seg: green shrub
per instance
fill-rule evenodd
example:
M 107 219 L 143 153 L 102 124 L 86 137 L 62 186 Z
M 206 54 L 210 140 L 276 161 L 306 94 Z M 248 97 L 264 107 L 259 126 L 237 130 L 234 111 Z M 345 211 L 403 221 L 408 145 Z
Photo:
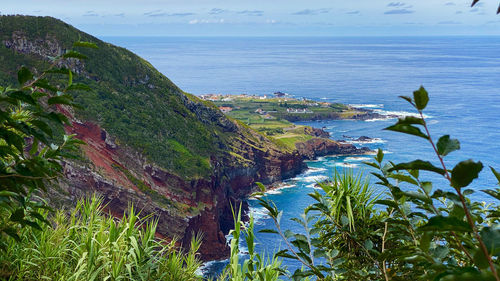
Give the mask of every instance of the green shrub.
M 469 160 L 459 162 L 451 169 L 447 168 L 444 159 L 448 154 L 461 148 L 459 141 L 444 134 L 436 143 L 430 134 L 423 112 L 429 100 L 428 94 L 422 86 L 412 97 L 402 97 L 416 109 L 419 117 L 405 117 L 386 129 L 426 139 L 435 153 L 440 167 L 435 166 L 430 162 L 418 159 L 407 163 L 384 162 L 384 153 L 379 149 L 374 162 L 365 163 L 377 169 L 372 174 L 380 180 L 377 184 L 386 187 L 384 195 L 374 195 L 372 187 L 359 175 L 355 176 L 350 172 L 335 175 L 332 180 L 319 184 L 323 191 L 309 194 L 316 202 L 306 208 L 300 218 L 292 218 L 304 228 L 300 234 L 281 229 L 280 221 L 282 214 L 273 202 L 268 200 L 263 192 L 257 193 L 260 205 L 267 209 L 267 213 L 274 221 L 276 229 L 268 229 L 263 232 L 278 234 L 283 239 L 287 247 L 274 255 L 273 264 L 282 262 L 277 257 L 296 260 L 303 264 L 303 268 L 292 273 L 282 272 L 295 280 L 313 277 L 317 280 L 434 280 L 439 281 L 464 280 L 500 280 L 498 273 L 500 269 L 500 207 L 497 200 L 500 200 L 500 189 L 480 190 L 496 200 L 489 204 L 472 201 L 469 196 L 477 191 L 467 188 L 479 174 L 483 167 L 482 163 Z M 445 189 L 435 188 L 432 183 L 421 176 L 422 171 L 434 173 L 444 178 L 450 184 Z M 494 174 L 500 183 L 500 174 L 491 168 Z M 236 264 L 232 254 L 230 268 Z M 249 280 L 265 280 L 258 277 Z
M 106 206 L 102 205 L 102 200 L 94 196 L 90 199 L 80 200 L 68 214 L 61 210 L 48 217 L 46 212 L 43 218 L 51 221 L 51 225 L 43 224 L 40 231 L 32 231 L 28 228 L 21 229 L 19 243 L 10 237 L 7 250 L 0 253 L 0 279 L 11 280 L 153 280 L 181 281 L 202 280 L 195 274 L 200 264 L 196 252 L 200 245 L 199 237 L 192 240 L 189 252 L 185 253 L 179 252 L 176 247 L 176 241 L 167 242 L 154 238 L 158 221 L 148 217 L 141 218 L 132 205 L 120 220 L 108 215 L 104 212 Z

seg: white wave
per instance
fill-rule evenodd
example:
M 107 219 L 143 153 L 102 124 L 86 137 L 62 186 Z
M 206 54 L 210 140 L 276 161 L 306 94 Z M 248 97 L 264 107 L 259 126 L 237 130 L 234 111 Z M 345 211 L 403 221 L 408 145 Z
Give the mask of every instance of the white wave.
M 348 157 L 344 159 L 345 162 L 349 162 L 364 161 L 368 161 L 372 159 L 368 157 Z
M 314 175 L 312 176 L 305 176 L 293 178 L 293 180 L 300 181 L 308 183 L 312 183 L 319 182 L 329 177 L 322 175 Z
M 372 152 L 369 152 L 365 155 L 377 155 L 377 151 L 370 151 Z M 385 150 L 383 150 L 383 153 L 386 154 L 392 154 L 393 152 Z
M 205 262 L 199 267 L 197 269 L 195 273 L 196 275 L 200 276 L 204 276 L 204 275 L 214 264 L 224 262 L 229 262 L 229 259 L 224 259 L 226 260 L 214 260 Z
M 363 120 L 366 122 L 374 122 L 381 121 L 385 121 L 391 118 L 375 118 L 371 119 Z
M 420 114 L 415 112 L 399 111 L 388 111 L 379 109 L 375 109 L 374 112 L 380 114 L 380 115 L 389 116 L 405 117 L 407 116 L 420 117 Z M 424 118 L 431 118 L 433 117 L 425 114 L 424 113 Z
M 349 104 L 349 106 L 357 108 L 382 108 L 385 106 L 382 104 Z
M 335 163 L 335 166 L 339 167 L 354 168 L 358 167 L 358 164 L 347 163 L 341 162 L 339 163 Z
M 315 183 L 313 183 L 308 185 L 307 184 L 306 188 L 309 188 L 321 190 L 321 187 Z
M 302 174 L 304 175 L 308 175 L 314 173 L 325 171 L 327 171 L 327 169 L 323 168 L 310 167 Z
M 386 141 L 380 138 L 370 138 L 372 139 L 364 140 L 348 140 L 344 141 L 347 143 L 356 144 L 367 144 L 382 143 L 386 143 Z
M 250 207 L 249 210 L 249 214 L 252 215 L 256 224 L 263 219 L 269 218 L 267 211 L 264 207 Z
M 325 157 L 319 157 L 315 160 L 307 160 L 304 162 L 320 162 L 325 161 Z

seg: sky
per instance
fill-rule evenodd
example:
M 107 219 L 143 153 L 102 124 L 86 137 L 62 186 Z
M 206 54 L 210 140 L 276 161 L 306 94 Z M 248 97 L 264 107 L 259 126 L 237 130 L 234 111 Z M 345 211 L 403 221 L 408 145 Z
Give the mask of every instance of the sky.
M 82 30 L 97 36 L 395 36 L 448 35 L 500 35 L 500 15 L 495 14 L 500 0 L 481 0 L 474 8 L 470 8 L 471 0 L 405 0 L 401 1 L 371 0 L 183 0 L 45 0 L 28 0 L 18 1 L 0 0 L 0 14 L 21 14 L 56 17 Z

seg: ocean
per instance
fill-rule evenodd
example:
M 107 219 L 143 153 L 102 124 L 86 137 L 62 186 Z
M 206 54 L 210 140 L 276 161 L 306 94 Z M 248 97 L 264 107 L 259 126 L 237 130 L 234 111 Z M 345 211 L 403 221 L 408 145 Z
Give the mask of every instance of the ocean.
M 479 191 L 470 196 L 477 201 L 492 202 L 491 198 L 478 190 L 496 187 L 496 181 L 487 167 L 492 166 L 500 170 L 500 55 L 500 37 L 346 37 L 342 38 L 306 37 L 251 38 L 241 37 L 105 37 L 104 40 L 131 50 L 150 62 L 184 91 L 199 95 L 209 93 L 236 94 L 244 93 L 262 95 L 280 91 L 311 99 L 345 103 L 373 109 L 382 114 L 395 114 L 404 115 L 412 113 L 410 105 L 397 96 L 410 95 L 423 84 L 430 94 L 430 102 L 425 112 L 434 138 L 447 134 L 461 141 L 461 150 L 446 157 L 447 167 L 452 168 L 456 162 L 467 159 L 481 160 L 485 167 L 471 188 Z M 382 148 L 386 153 L 386 159 L 396 162 L 410 161 L 418 158 L 436 163 L 431 147 L 422 139 L 382 130 L 395 122 L 395 119 L 359 121 L 320 121 L 300 123 L 327 129 L 333 139 L 350 139 L 365 136 L 375 139 L 368 143 L 353 142 L 357 146 L 366 146 L 373 149 Z M 300 231 L 301 227 L 288 219 L 298 216 L 313 200 L 307 194 L 313 191 L 315 183 L 332 175 L 334 169 L 342 170 L 348 167 L 368 175 L 371 169 L 362 163 L 372 156 L 324 157 L 307 163 L 310 168 L 302 174 L 283 183 L 283 188 L 273 191 L 268 195 L 284 213 L 282 220 L 284 229 Z M 285 246 L 276 235 L 257 233 L 258 250 L 268 254 Z M 272 222 L 254 200 L 250 200 L 251 210 L 256 220 L 256 230 L 274 227 Z M 435 188 L 447 188 L 446 182 L 432 174 L 425 173 L 422 177 L 435 181 Z M 217 272 L 227 263 L 220 261 L 209 263 L 205 270 L 209 272 Z M 286 260 L 285 264 L 292 272 L 300 265 Z M 383 192 L 384 188 L 374 185 L 375 190 Z

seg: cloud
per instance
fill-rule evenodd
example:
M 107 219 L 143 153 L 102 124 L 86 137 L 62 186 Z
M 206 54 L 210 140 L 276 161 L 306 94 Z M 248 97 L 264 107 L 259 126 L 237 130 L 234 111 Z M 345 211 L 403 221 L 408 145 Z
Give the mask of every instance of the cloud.
M 455 6 L 457 5 L 453 2 L 447 2 L 446 1 L 445 6 Z
M 189 21 L 188 23 L 191 24 L 222 24 L 226 22 L 225 19 L 221 18 L 222 19 L 194 19 Z
M 186 12 L 182 13 L 176 13 L 168 14 L 168 16 L 181 17 L 196 15 L 197 14 L 189 12 Z
M 479 8 L 474 8 L 468 11 L 471 13 L 474 13 L 479 12 Z
M 86 13 L 82 16 L 89 17 L 97 17 L 99 16 L 96 12 L 92 11 L 86 11 Z
M 213 15 L 220 14 L 226 12 L 226 10 L 218 8 L 215 8 L 211 9 L 208 13 L 208 14 Z
M 237 14 L 239 14 L 251 16 L 263 16 L 264 12 L 260 10 L 245 10 L 241 11 L 238 11 Z
M 360 11 L 358 10 L 354 11 L 350 11 L 345 13 L 348 14 L 355 15 L 360 14 Z
M 274 24 L 278 22 L 274 19 L 268 19 L 267 18 L 266 23 L 270 24 Z
M 442 21 L 437 24 L 442 25 L 455 25 L 462 24 L 462 22 L 454 21 Z
M 387 7 L 402 7 L 406 6 L 406 4 L 402 2 L 389 2 L 391 3 L 387 4 Z
M 462 14 L 464 12 L 462 11 L 456 11 L 455 14 Z
M 415 13 L 415 11 L 404 8 L 405 9 L 395 9 L 384 12 L 384 14 L 389 15 L 394 15 L 407 14 L 411 14 Z
M 113 16 L 119 17 L 123 17 L 126 15 L 123 13 L 118 13 L 120 14 L 114 14 Z
M 315 15 L 329 13 L 331 9 L 323 8 L 321 9 L 307 9 L 295 12 L 296 13 L 292 13 L 292 15 Z
M 148 16 L 153 14 L 157 14 L 162 12 L 162 10 L 155 10 L 147 12 L 146 12 L 142 15 Z
M 153 11 L 152 11 L 144 13 L 145 16 L 152 17 L 165 17 L 169 16 L 174 17 L 183 17 L 188 16 L 195 15 L 195 13 L 188 12 L 180 13 L 168 13 L 164 12 L 161 10 L 155 10 Z

